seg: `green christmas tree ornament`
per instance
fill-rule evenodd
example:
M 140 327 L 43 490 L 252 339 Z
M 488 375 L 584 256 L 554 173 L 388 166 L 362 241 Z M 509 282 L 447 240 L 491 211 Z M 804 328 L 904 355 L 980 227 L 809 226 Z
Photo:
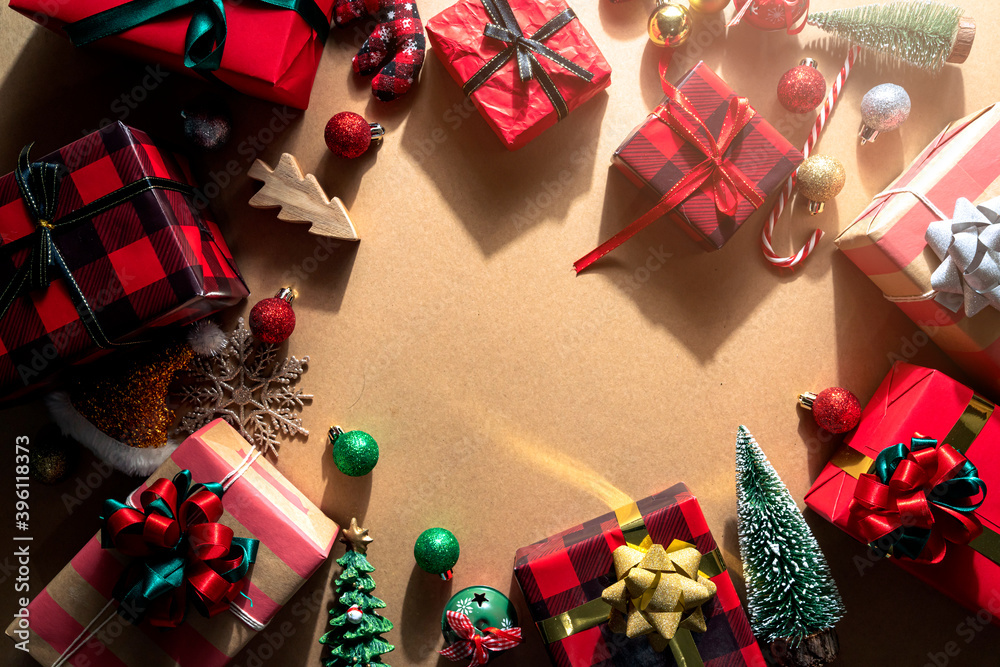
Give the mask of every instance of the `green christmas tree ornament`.
M 844 40 L 870 50 L 881 58 L 903 62 L 923 69 L 938 70 L 946 63 L 962 63 L 968 58 L 975 37 L 976 25 L 972 18 L 963 16 L 962 8 L 929 0 L 889 0 L 888 2 L 834 10 L 810 12 L 807 22 Z
M 332 445 L 332 456 L 336 466 L 342 473 L 354 477 L 359 477 L 370 473 L 378 462 L 379 454 L 378 446 L 374 438 L 366 432 L 356 430 L 345 432 L 338 426 L 333 426 L 329 431 L 329 438 Z
M 459 543 L 454 534 L 444 528 L 436 527 L 424 531 L 418 538 L 414 547 L 414 556 L 419 567 L 427 572 L 440 575 L 443 580 L 450 580 L 453 574 L 452 570 L 458 560 L 460 552 Z
M 356 519 L 352 518 L 350 527 L 343 530 L 342 542 L 348 544 L 348 550 L 337 562 L 343 569 L 335 580 L 336 594 L 336 603 L 329 613 L 331 630 L 322 636 L 320 643 L 330 646 L 329 656 L 323 658 L 324 667 L 369 667 L 373 665 L 383 665 L 381 655 L 393 651 L 394 647 L 379 636 L 392 630 L 394 625 L 387 619 L 379 615 L 376 610 L 385 608 L 385 602 L 372 594 L 376 586 L 371 574 L 376 569 L 367 561 L 367 548 L 373 540 L 368 534 L 368 530 L 358 526 Z
M 825 558 L 794 500 L 749 431 L 740 425 L 736 445 L 736 471 L 738 534 L 752 628 L 757 638 L 770 643 L 772 654 L 779 664 L 795 667 L 817 667 L 833 661 L 839 652 L 839 644 L 834 625 L 844 616 L 844 607 Z
M 521 643 L 521 629 L 517 627 L 517 615 L 513 605 L 503 593 L 489 586 L 472 586 L 459 591 L 447 603 L 442 614 L 442 633 L 447 645 L 441 654 L 454 662 L 472 657 L 474 665 L 483 665 L 496 655 Z

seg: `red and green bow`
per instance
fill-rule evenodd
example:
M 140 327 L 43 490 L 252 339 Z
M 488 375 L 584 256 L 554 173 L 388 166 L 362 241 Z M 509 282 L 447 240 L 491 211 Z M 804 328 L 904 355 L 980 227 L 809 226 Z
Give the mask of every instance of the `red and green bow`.
M 504 630 L 490 627 L 486 628 L 481 632 L 477 631 L 470 619 L 467 615 L 452 611 L 446 611 L 446 617 L 448 624 L 460 638 L 439 653 L 453 662 L 471 657 L 469 667 L 478 667 L 487 663 L 489 659 L 489 651 L 499 652 L 513 648 L 522 642 L 521 628 L 512 628 Z
M 119 603 L 118 614 L 136 623 L 147 614 L 153 626 L 176 627 L 183 623 L 188 601 L 203 615 L 210 617 L 222 612 L 242 593 L 247 583 L 246 574 L 255 560 L 259 543 L 258 539 L 234 537 L 232 529 L 217 522 L 223 513 L 222 484 L 193 484 L 190 470 L 182 470 L 171 481 L 161 477 L 140 494 L 140 509 L 111 499 L 105 501 L 101 534 L 102 548 L 114 548 L 133 559 L 115 585 L 113 596 Z
M 862 537 L 880 555 L 888 554 L 926 563 L 938 563 L 944 558 L 947 543 L 967 544 L 982 533 L 983 528 L 975 512 L 985 500 L 987 489 L 976 468 L 964 455 L 947 444 L 940 444 L 932 438 L 913 437 L 909 449 L 902 443 L 885 449 L 876 458 L 873 474 L 861 474 L 849 508 L 851 529 Z

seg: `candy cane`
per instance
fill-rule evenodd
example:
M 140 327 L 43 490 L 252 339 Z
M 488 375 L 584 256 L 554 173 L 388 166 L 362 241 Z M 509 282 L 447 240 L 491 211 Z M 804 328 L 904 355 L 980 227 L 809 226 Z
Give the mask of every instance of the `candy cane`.
M 771 244 L 774 226 L 790 199 L 796 183 L 796 175 L 794 172 L 788 179 L 780 196 L 771 212 L 763 229 L 761 239 L 762 250 L 767 260 L 777 267 L 793 268 L 810 254 L 824 234 L 822 230 L 816 229 L 804 246 L 791 256 L 781 256 L 776 253 Z M 821 110 L 816 119 L 811 132 L 802 150 L 804 157 L 809 157 L 827 120 L 834 109 L 842 88 L 860 51 L 860 47 L 852 46 L 842 68 L 828 94 Z

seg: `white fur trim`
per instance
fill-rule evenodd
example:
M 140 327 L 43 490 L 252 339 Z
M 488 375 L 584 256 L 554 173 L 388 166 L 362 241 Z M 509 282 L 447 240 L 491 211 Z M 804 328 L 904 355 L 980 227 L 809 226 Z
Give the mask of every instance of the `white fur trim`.
M 132 447 L 110 437 L 101 431 L 75 409 L 67 392 L 57 391 L 47 396 L 45 402 L 53 419 L 64 435 L 72 438 L 86 447 L 102 460 L 118 470 L 133 476 L 147 476 L 154 472 L 180 444 L 179 440 L 170 439 L 164 446 L 141 448 Z

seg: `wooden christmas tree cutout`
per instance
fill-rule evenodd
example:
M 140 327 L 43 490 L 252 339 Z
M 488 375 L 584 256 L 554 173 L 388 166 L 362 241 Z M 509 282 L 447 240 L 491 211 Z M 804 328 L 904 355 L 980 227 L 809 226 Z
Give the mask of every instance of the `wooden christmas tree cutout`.
M 313 174 L 304 175 L 294 156 L 283 152 L 276 167 L 272 170 L 263 160 L 257 159 L 248 172 L 249 177 L 264 182 L 263 186 L 248 202 L 250 206 L 261 209 L 280 208 L 277 218 L 284 221 L 312 223 L 308 231 L 314 234 L 358 242 L 358 236 L 342 201 L 336 197 L 329 199 Z

